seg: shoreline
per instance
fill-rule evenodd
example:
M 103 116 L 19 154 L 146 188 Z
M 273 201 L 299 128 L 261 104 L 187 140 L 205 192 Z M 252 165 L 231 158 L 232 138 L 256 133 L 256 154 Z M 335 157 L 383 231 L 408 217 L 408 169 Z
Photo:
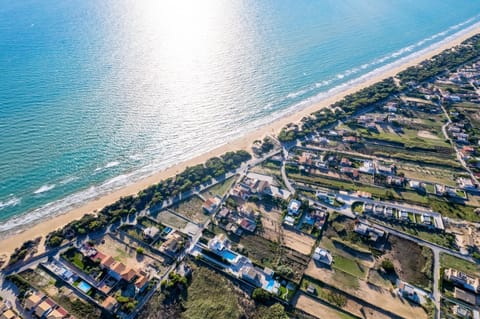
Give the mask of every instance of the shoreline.
M 42 253 L 45 249 L 44 244 L 45 236 L 52 231 L 61 227 L 73 220 L 81 218 L 85 214 L 90 213 L 116 201 L 121 197 L 137 194 L 140 190 L 183 171 L 186 167 L 196 165 L 204 162 L 211 157 L 218 156 L 228 151 L 243 149 L 249 151 L 253 141 L 262 138 L 267 135 L 278 134 L 283 127 L 289 123 L 299 122 L 302 118 L 314 112 L 327 107 L 347 96 L 384 79 L 395 75 L 409 67 L 417 65 L 423 61 L 429 59 L 445 50 L 457 45 L 480 32 L 480 25 L 476 24 L 451 36 L 436 44 L 432 44 L 432 48 L 426 48 L 417 52 L 419 54 L 412 57 L 408 56 L 392 63 L 391 67 L 387 65 L 377 70 L 360 77 L 345 85 L 337 92 L 299 110 L 290 110 L 284 115 L 270 123 L 263 125 L 248 132 L 244 135 L 223 145 L 191 159 L 177 164 L 155 173 L 141 180 L 128 185 L 110 193 L 90 201 L 78 207 L 52 217 L 47 217 L 42 221 L 33 225 L 24 225 L 25 229 L 13 230 L 4 238 L 0 239 L 0 255 L 4 254 L 8 256 L 25 241 L 42 236 L 42 241 L 38 248 L 38 253 Z

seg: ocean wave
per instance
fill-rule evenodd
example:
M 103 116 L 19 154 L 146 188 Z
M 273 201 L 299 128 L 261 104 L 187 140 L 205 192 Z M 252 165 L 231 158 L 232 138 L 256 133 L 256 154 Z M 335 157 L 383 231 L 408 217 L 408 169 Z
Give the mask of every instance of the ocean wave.
M 53 184 L 45 184 L 33 192 L 33 193 L 37 195 L 40 194 L 47 192 L 53 189 L 57 185 Z
M 71 177 L 68 177 L 60 181 L 59 184 L 64 185 L 68 184 L 76 180 L 78 180 L 78 177 L 74 176 L 69 176 Z
M 141 161 L 139 160 L 143 159 L 144 156 L 140 154 L 133 154 L 135 155 L 130 155 L 129 158 L 130 159 L 134 161 Z
M 319 81 L 308 87 L 288 94 L 278 102 L 284 102 L 289 99 L 295 99 L 320 88 L 332 85 L 333 83 L 338 82 L 351 77 L 359 73 L 368 69 L 371 69 L 389 62 L 398 58 L 409 54 L 425 46 L 425 45 L 449 34 L 453 31 L 457 30 L 463 26 L 471 23 L 480 18 L 480 14 L 465 21 L 450 27 L 444 31 L 440 32 L 411 45 L 407 46 L 387 55 L 378 58 L 368 63 L 365 63 L 358 67 L 353 67 L 335 75 L 325 80 Z M 269 104 L 268 110 L 275 106 Z
M 21 201 L 21 199 L 12 195 L 10 195 L 10 197 L 3 201 L 0 201 L 0 210 L 4 209 L 4 208 L 17 206 Z
M 118 161 L 112 161 L 101 167 L 96 168 L 95 171 L 96 172 L 107 169 L 118 166 L 119 164 L 120 166 L 120 162 Z
M 310 91 L 310 89 L 308 88 L 294 92 L 290 93 L 285 97 L 288 99 L 294 99 L 300 96 L 304 95 Z

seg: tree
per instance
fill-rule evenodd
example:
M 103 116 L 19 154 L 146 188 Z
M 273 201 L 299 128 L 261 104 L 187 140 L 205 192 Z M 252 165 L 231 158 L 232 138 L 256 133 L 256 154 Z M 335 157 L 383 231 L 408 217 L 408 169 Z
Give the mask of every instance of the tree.
M 275 303 L 275 304 L 269 307 L 263 307 L 259 308 L 258 312 L 254 319 L 287 319 L 289 318 L 285 311 L 284 306 L 278 303 Z
M 252 294 L 252 297 L 255 301 L 264 303 L 269 301 L 271 298 L 271 294 L 265 290 L 261 288 L 255 288 Z
M 395 273 L 395 269 L 393 263 L 390 259 L 386 258 L 382 261 L 381 266 L 385 272 L 390 273 Z

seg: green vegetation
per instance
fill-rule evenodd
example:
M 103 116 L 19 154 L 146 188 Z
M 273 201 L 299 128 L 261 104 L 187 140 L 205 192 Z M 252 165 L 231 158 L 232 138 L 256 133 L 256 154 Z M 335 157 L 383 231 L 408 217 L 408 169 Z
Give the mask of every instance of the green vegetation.
M 418 66 L 413 66 L 399 73 L 398 77 L 401 81 L 402 85 L 406 85 L 409 81 L 422 82 L 448 70 L 453 70 L 459 66 L 474 59 L 480 55 L 480 36 L 476 35 L 462 43 L 461 45 L 449 50 L 443 52 L 430 59 L 423 62 Z
M 291 142 L 299 138 L 301 138 L 313 132 L 323 128 L 327 126 L 337 122 L 337 116 L 329 109 L 324 109 L 314 113 L 309 116 L 302 119 L 301 130 L 294 128 L 293 129 L 287 128 L 283 128 L 280 133 L 278 137 L 280 142 Z
M 277 303 L 269 307 L 261 306 L 260 306 L 258 310 L 256 316 L 255 314 L 254 319 L 288 319 L 289 317 L 286 313 L 284 307 L 280 304 Z
M 357 277 L 339 270 L 336 270 L 333 276 L 334 281 L 337 283 L 336 287 L 341 287 L 347 289 L 358 289 L 359 287 L 359 282 Z
M 95 308 L 92 304 L 84 302 L 78 299 L 74 299 L 72 300 L 68 297 L 64 295 L 60 295 L 57 299 L 58 303 L 62 305 L 68 312 L 72 314 L 78 318 L 89 319 L 94 319 L 100 317 L 100 313 L 99 309 Z
M 215 185 L 207 189 L 206 191 L 202 192 L 202 195 L 211 197 L 218 196 L 223 197 L 232 186 L 235 181 L 235 176 L 234 176 L 227 179 L 222 182 Z
M 95 215 L 91 214 L 86 214 L 79 220 L 73 221 L 61 229 L 54 231 L 47 236 L 46 243 L 48 247 L 57 247 L 66 239 L 72 238 L 79 235 L 84 235 L 88 233 L 104 230 L 107 225 L 116 223 L 126 216 L 156 205 L 171 197 L 174 197 L 193 188 L 202 184 L 210 183 L 212 179 L 223 175 L 227 172 L 232 171 L 240 167 L 242 163 L 251 159 L 251 155 L 245 151 L 242 150 L 234 152 L 228 152 L 219 157 L 214 157 L 201 164 L 186 168 L 184 171 L 178 174 L 173 178 L 169 178 L 147 188 L 141 191 L 135 196 L 129 196 L 123 197 L 114 203 L 105 207 Z
M 480 266 L 477 264 L 458 258 L 447 254 L 441 253 L 440 255 L 440 259 L 441 267 L 446 268 L 453 268 L 471 275 L 474 276 L 480 276 Z
M 14 264 L 20 261 L 22 261 L 26 258 L 28 254 L 35 252 L 38 245 L 41 239 L 41 237 L 40 237 L 35 240 L 29 240 L 25 242 L 21 245 L 21 247 L 15 249 L 13 253 L 11 255 L 8 263 L 9 265 Z
M 388 78 L 384 80 L 376 83 L 371 86 L 361 90 L 353 94 L 347 96 L 342 100 L 334 104 L 333 103 L 333 107 L 339 107 L 347 114 L 351 114 L 364 108 L 373 105 L 382 101 L 386 99 L 393 94 L 398 93 L 398 90 L 394 82 L 393 78 Z
M 434 151 L 441 148 L 444 151 L 448 153 L 452 153 L 451 147 L 449 143 L 445 142 L 445 140 L 440 138 L 438 140 L 434 139 L 428 139 L 422 138 L 418 136 L 418 130 L 414 129 L 402 129 L 402 133 L 394 133 L 382 131 L 380 132 L 368 131 L 364 129 L 357 130 L 363 138 L 380 140 L 396 144 L 405 148 L 406 149 L 415 149 L 416 152 L 418 149 Z
M 333 268 L 337 269 L 361 279 L 364 279 L 366 275 L 366 272 L 368 269 L 354 260 L 349 258 L 344 257 L 337 254 L 334 258 Z
M 386 258 L 381 262 L 381 266 L 385 272 L 390 273 L 390 274 L 395 273 L 395 269 L 393 263 L 389 258 Z
M 25 296 L 26 292 L 30 290 L 32 287 L 29 282 L 28 282 L 23 278 L 17 274 L 13 274 L 6 276 L 6 280 L 7 280 L 11 282 L 18 288 L 19 292 L 19 293 L 17 297 L 22 301 Z
M 234 291 L 234 287 L 232 283 L 210 270 L 203 268 L 198 268 L 195 273 L 191 284 L 188 289 L 188 298 L 185 304 L 186 309 L 182 317 L 186 319 L 196 319 L 239 318 L 243 316 L 244 312 L 239 303 L 238 297 Z
M 354 202 L 351 207 L 352 211 L 358 214 L 362 214 L 364 209 L 363 210 L 364 203 L 362 202 Z
M 331 289 L 322 282 L 317 279 L 308 276 L 304 276 L 301 285 L 303 291 L 306 291 L 309 286 L 314 287 L 315 289 L 315 297 L 324 301 L 336 307 L 342 308 L 346 305 L 347 299 L 344 295 L 337 292 Z
M 100 275 L 102 272 L 102 270 L 99 265 L 100 265 L 99 261 L 93 261 L 89 258 L 83 256 L 75 247 L 71 247 L 65 252 L 60 256 L 71 263 L 79 269 L 87 274 L 92 275 Z
M 469 221 L 476 222 L 480 222 L 480 215 L 475 212 L 475 207 L 460 204 L 451 202 L 446 199 L 441 199 L 433 197 L 429 197 L 428 203 L 432 210 L 440 213 L 442 216 L 447 217 L 459 219 L 463 219 Z

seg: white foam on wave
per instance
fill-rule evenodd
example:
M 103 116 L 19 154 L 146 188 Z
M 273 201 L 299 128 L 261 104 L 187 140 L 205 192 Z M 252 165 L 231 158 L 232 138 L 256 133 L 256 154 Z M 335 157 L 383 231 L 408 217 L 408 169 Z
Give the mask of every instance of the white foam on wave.
M 56 185 L 54 184 L 45 184 L 33 192 L 33 193 L 37 195 L 40 194 L 47 192 L 55 188 Z
M 68 184 L 76 180 L 78 180 L 78 177 L 74 176 L 69 176 L 71 177 L 68 177 L 60 181 L 59 184 L 64 185 Z
M 118 166 L 119 164 L 120 166 L 120 162 L 118 161 L 112 161 L 101 167 L 96 168 L 95 171 L 96 172 L 107 169 Z
M 2 201 L 0 201 L 0 210 L 5 209 L 3 208 L 18 206 L 16 205 L 20 204 L 21 200 L 20 198 L 13 196 L 13 194 L 11 194 L 8 198 Z
M 388 55 L 376 59 L 369 63 L 366 63 L 358 67 L 351 68 L 328 79 L 316 83 L 307 88 L 297 92 L 288 94 L 287 98 L 297 97 L 322 87 L 328 86 L 335 82 L 340 81 L 347 77 L 350 77 L 367 69 L 372 68 L 403 56 L 412 52 L 439 38 L 443 37 L 456 30 L 479 19 L 480 14 L 465 21 L 450 27 L 446 30 L 429 37 L 421 40 L 416 43 L 400 49 Z
M 296 92 L 289 93 L 287 96 L 287 99 L 293 99 L 303 95 L 309 92 L 310 90 L 308 87 L 307 89 L 303 89 Z
M 130 159 L 134 161 L 138 161 L 144 158 L 143 157 L 141 154 L 133 154 L 135 155 L 130 155 L 129 158 Z

